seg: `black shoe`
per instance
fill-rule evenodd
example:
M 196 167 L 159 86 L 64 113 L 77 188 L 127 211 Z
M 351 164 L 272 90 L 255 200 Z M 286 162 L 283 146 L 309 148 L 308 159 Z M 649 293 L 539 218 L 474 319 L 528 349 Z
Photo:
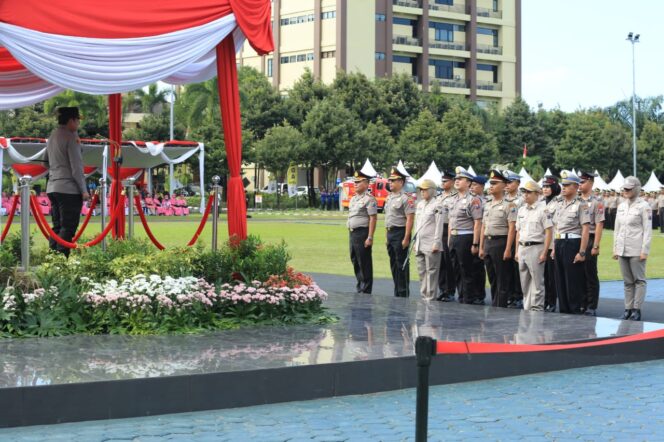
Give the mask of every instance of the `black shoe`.
M 641 310 L 639 309 L 633 309 L 632 312 L 631 317 L 630 315 L 629 320 L 637 321 L 641 321 Z
M 507 302 L 506 308 L 512 308 L 516 301 L 514 298 L 509 298 Z
M 515 301 L 511 304 L 512 305 L 508 304 L 508 308 L 517 309 L 523 309 L 523 301 L 521 300 L 513 300 Z
M 485 301 L 481 299 L 475 299 L 471 301 L 470 304 L 475 305 L 485 305 Z
M 546 305 L 544 311 L 547 312 L 555 312 L 556 308 L 556 306 L 554 305 Z
M 452 294 L 449 294 L 441 296 L 439 300 L 443 302 L 454 302 L 455 300 L 455 296 Z
M 632 314 L 632 310 L 630 309 L 626 309 L 624 312 L 623 316 L 619 319 L 626 320 L 630 319 L 630 318 Z
M 588 309 L 583 313 L 587 316 L 593 316 L 593 317 L 597 316 L 596 309 Z

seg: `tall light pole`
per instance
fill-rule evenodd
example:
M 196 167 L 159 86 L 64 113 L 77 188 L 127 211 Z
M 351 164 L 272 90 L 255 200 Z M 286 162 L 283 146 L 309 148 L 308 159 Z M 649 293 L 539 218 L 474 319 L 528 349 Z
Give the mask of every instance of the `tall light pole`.
M 636 118 L 636 103 L 635 80 L 635 44 L 639 42 L 640 34 L 635 35 L 631 32 L 629 32 L 626 40 L 632 44 L 633 85 L 632 107 L 633 121 L 632 120 L 633 132 L 633 176 L 637 176 L 637 170 L 636 157 L 637 153 L 636 134 L 636 127 L 637 123 Z

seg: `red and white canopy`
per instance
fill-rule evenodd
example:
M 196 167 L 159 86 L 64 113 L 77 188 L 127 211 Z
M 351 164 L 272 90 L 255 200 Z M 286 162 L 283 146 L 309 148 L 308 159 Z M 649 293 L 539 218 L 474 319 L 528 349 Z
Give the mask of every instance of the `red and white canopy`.
M 176 84 L 205 81 L 216 76 L 216 45 L 232 32 L 237 51 L 246 37 L 258 53 L 268 53 L 272 48 L 270 1 L 260 0 L 115 0 L 111 2 L 100 0 L 3 0 L 0 4 L 0 109 L 16 108 L 42 101 L 67 89 L 92 94 L 110 94 L 130 91 L 158 81 Z

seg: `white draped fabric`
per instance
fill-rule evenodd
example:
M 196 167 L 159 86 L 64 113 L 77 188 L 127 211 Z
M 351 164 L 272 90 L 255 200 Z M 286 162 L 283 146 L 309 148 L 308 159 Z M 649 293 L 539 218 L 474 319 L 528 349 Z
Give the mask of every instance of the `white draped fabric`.
M 19 62 L 30 71 L 17 71 L 11 81 L 5 75 L 0 83 L 0 110 L 13 108 L 42 101 L 66 89 L 92 94 L 111 94 L 132 91 L 159 81 L 175 84 L 204 81 L 216 76 L 215 46 L 232 32 L 237 51 L 244 43 L 244 36 L 237 25 L 234 14 L 230 14 L 217 20 L 196 27 L 159 35 L 136 38 L 88 38 L 44 33 L 0 22 L 0 45 L 5 46 Z

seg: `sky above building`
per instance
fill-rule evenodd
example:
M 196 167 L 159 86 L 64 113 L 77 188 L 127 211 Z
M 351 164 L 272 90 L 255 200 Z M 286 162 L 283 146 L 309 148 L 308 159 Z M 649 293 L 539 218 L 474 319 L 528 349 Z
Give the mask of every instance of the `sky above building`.
M 664 45 L 664 27 L 661 22 L 664 15 L 664 0 L 557 0 L 553 1 L 535 0 L 522 0 L 522 69 L 523 75 L 522 96 L 534 108 L 540 104 L 549 109 L 558 107 L 565 111 L 598 106 L 604 107 L 632 96 L 632 45 L 626 39 L 628 32 L 639 33 L 641 42 L 635 45 L 636 59 L 636 92 L 638 96 L 656 96 L 664 93 L 664 58 L 662 50 Z

